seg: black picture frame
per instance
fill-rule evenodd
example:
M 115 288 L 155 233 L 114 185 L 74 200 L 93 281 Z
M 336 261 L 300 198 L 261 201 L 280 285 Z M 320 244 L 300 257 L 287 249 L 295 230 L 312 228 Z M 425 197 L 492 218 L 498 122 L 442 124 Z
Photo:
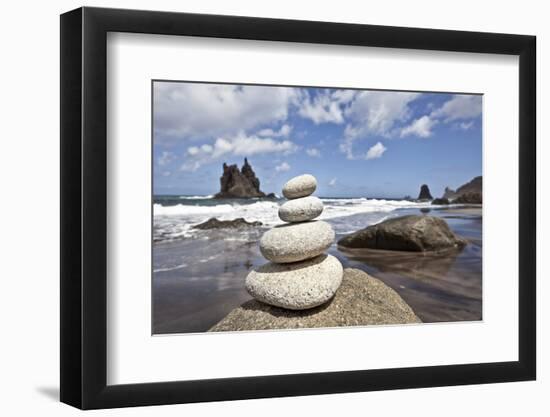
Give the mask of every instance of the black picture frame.
M 61 306 L 60 310 L 61 330 L 61 401 L 82 409 L 105 408 L 351 392 L 534 380 L 536 375 L 536 38 L 532 36 L 288 20 L 83 7 L 61 15 Z M 107 386 L 107 315 L 106 306 L 107 182 L 106 41 L 108 32 L 121 32 L 277 41 L 514 55 L 519 56 L 519 293 L 519 361 L 387 369 L 248 377 Z

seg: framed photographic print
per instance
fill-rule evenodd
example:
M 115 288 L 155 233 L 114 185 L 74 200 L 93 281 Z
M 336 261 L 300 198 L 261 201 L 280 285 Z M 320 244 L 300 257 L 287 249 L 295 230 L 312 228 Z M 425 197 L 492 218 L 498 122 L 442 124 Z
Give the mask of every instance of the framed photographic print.
M 536 374 L 535 38 L 531 36 L 114 9 L 82 8 L 61 15 L 61 401 L 85 409 L 533 380 Z

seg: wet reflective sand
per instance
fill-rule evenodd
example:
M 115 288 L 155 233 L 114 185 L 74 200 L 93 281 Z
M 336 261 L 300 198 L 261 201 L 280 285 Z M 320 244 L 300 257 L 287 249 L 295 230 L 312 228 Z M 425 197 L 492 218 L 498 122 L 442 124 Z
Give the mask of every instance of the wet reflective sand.
M 482 319 L 482 218 L 480 209 L 466 208 L 467 209 L 431 210 L 430 215 L 443 217 L 454 232 L 468 240 L 468 245 L 461 250 L 449 250 L 437 253 L 419 253 L 358 249 L 348 249 L 340 247 L 341 259 L 347 266 L 360 268 L 378 278 L 398 292 L 401 296 L 413 309 L 423 322 L 472 321 Z
M 234 308 L 251 298 L 244 289 L 244 280 L 250 268 L 263 264 L 265 260 L 260 255 L 257 242 L 264 229 L 252 229 L 237 236 L 231 235 L 232 231 L 213 231 L 200 239 L 189 239 L 168 243 L 155 244 L 153 252 L 153 334 L 203 332 L 218 322 Z M 482 319 L 482 220 L 480 209 L 463 209 L 431 210 L 429 214 L 443 217 L 455 232 L 469 240 L 469 244 L 461 251 L 450 251 L 434 254 L 409 253 L 339 248 L 334 244 L 328 252 L 338 257 L 345 267 L 359 268 L 380 279 L 398 292 L 424 322 L 467 321 Z M 418 210 L 403 210 L 398 215 L 419 214 Z M 361 214 L 347 221 L 361 222 Z M 335 219 L 334 224 L 337 231 L 339 219 Z

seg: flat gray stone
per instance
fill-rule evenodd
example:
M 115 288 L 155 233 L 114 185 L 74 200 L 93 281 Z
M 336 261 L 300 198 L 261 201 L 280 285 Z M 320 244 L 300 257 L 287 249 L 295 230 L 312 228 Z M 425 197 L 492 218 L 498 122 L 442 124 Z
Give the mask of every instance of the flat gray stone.
M 323 204 L 321 200 L 314 196 L 305 197 L 294 199 L 284 203 L 279 209 L 278 213 L 281 220 L 288 222 L 301 222 L 311 220 L 316 218 L 323 212 Z
M 283 187 L 282 192 L 285 198 L 290 199 L 294 199 L 309 196 L 315 191 L 317 184 L 315 177 L 309 174 L 305 174 L 293 178 L 288 181 Z
M 312 259 L 288 264 L 266 263 L 248 274 L 245 285 L 249 295 L 260 301 L 275 306 L 293 310 L 302 310 L 316 307 L 326 302 L 334 296 L 341 283 L 344 269 L 338 259 L 330 255 L 321 255 Z
M 262 237 L 260 241 L 260 250 L 263 256 L 270 261 L 277 263 L 286 263 L 295 262 L 315 257 L 325 252 L 334 241 L 335 234 L 332 228 L 328 223 L 321 221 L 310 221 L 301 223 L 294 223 L 277 226 L 266 232 Z
M 314 308 L 306 310 L 292 310 L 271 306 L 253 299 L 246 302 L 232 311 L 223 319 L 209 330 L 210 332 L 229 331 L 243 331 L 285 329 L 321 328 L 376 325 L 388 325 L 417 323 L 421 322 L 409 305 L 392 289 L 377 279 L 358 269 L 345 269 L 342 282 L 334 297 L 326 303 Z

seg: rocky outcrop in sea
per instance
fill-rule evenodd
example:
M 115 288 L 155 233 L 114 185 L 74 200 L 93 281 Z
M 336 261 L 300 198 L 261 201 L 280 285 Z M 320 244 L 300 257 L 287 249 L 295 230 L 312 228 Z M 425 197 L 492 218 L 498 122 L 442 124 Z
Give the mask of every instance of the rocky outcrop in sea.
M 471 193 L 481 193 L 482 191 L 482 176 L 479 176 L 472 179 L 472 180 L 465 184 L 461 186 L 456 190 L 456 194 L 459 195 L 470 192 Z
M 444 193 L 442 197 L 443 198 L 450 200 L 454 199 L 456 196 L 456 191 L 453 190 L 449 187 L 445 187 Z
M 427 200 L 432 200 L 433 198 L 430 192 L 429 188 L 427 184 L 423 184 L 420 189 L 418 200 L 422 200 L 426 201 Z
M 243 198 L 266 197 L 266 194 L 260 190 L 260 181 L 256 176 L 251 166 L 245 157 L 244 164 L 240 171 L 236 164 L 231 165 L 223 164 L 223 173 L 220 179 L 220 192 L 215 195 L 215 198 Z M 268 194 L 267 197 L 274 197 L 274 194 Z
M 261 226 L 263 222 L 257 221 L 248 222 L 243 218 L 238 218 L 231 220 L 219 220 L 213 217 L 202 223 L 193 226 L 194 229 L 208 230 L 213 229 L 220 229 L 233 228 L 252 227 Z
M 451 203 L 460 204 L 482 204 L 482 175 L 474 178 L 470 181 L 462 186 L 458 187 L 456 191 L 453 190 L 446 186 L 443 198 L 449 199 Z

